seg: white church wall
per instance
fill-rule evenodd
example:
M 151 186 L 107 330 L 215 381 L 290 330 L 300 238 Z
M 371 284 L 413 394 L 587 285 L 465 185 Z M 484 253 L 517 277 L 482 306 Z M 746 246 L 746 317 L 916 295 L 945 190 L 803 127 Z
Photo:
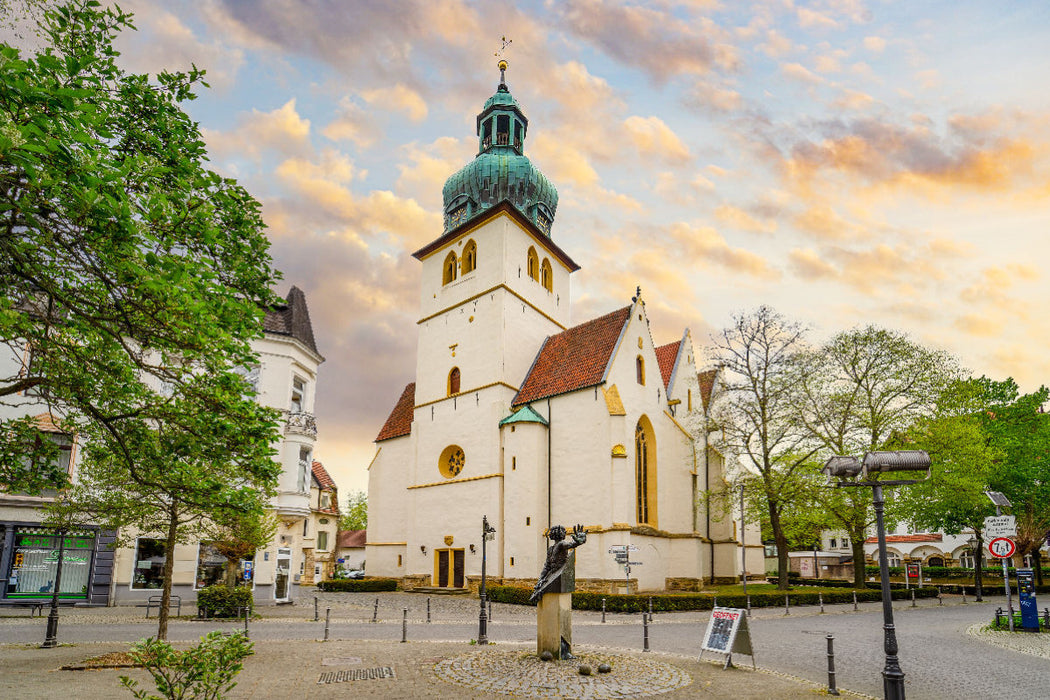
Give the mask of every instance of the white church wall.
M 545 557 L 545 543 L 544 532 L 547 526 L 547 492 L 546 485 L 547 463 L 547 428 L 540 423 L 519 423 L 505 426 L 501 429 L 503 443 L 504 515 L 502 526 L 496 536 L 502 543 L 501 571 L 508 577 L 524 578 L 537 575 Z M 514 557 L 514 566 L 510 565 L 510 557 Z
M 407 490 L 415 454 L 414 437 L 409 435 L 384 441 L 378 444 L 378 453 L 369 468 L 368 477 L 368 494 L 370 503 L 381 505 L 369 509 L 366 541 L 370 543 L 404 542 L 406 534 L 405 529 L 407 505 Z M 380 561 L 368 560 L 368 571 L 370 575 L 394 575 L 389 572 L 379 573 Z

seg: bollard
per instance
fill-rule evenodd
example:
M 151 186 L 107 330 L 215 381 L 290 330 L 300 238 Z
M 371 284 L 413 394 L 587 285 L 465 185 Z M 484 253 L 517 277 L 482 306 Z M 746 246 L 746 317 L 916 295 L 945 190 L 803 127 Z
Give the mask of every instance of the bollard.
M 407 608 L 403 608 L 402 634 L 401 644 L 407 642 Z
M 913 588 L 911 591 L 911 607 L 916 607 L 915 591 Z
M 858 605 L 857 600 L 856 591 L 853 591 L 853 607 L 854 611 L 858 611 Z
M 492 614 L 492 602 L 490 598 L 487 602 L 488 604 L 488 622 L 490 622 L 491 623 L 493 619 Z
M 790 610 L 789 595 L 785 593 L 785 615 L 790 615 Z
M 1044 608 L 1043 615 L 1043 623 L 1046 628 L 1050 631 L 1050 608 Z
M 373 617 L 372 619 L 372 623 L 376 623 L 377 621 L 379 600 L 378 596 L 375 600 Z
M 938 601 L 938 605 L 941 606 L 943 605 L 943 601 L 941 591 L 938 587 L 938 592 L 937 597 Z
M 821 614 L 825 613 L 825 610 L 823 601 L 822 596 L 822 592 L 818 592 L 818 597 L 820 608 L 820 612 Z
M 965 592 L 965 587 L 962 587 L 962 604 L 967 604 Z
M 643 652 L 650 652 L 649 643 L 649 634 L 648 619 L 647 615 L 643 611 Z
M 427 614 L 426 623 L 429 624 L 431 623 L 431 602 L 429 596 L 427 599 Z
M 326 615 L 324 633 L 324 640 L 326 643 L 329 639 L 330 614 L 330 606 L 326 610 Z
M 315 615 L 314 621 L 317 622 L 319 621 L 319 616 L 318 599 L 315 595 L 314 599 L 314 603 Z
M 652 620 L 653 613 L 652 606 L 652 597 L 648 597 L 648 612 L 650 623 Z
M 826 638 L 827 640 L 828 678 L 828 695 L 838 696 L 840 694 L 836 686 L 836 674 L 834 662 L 834 651 L 833 646 L 834 636 L 829 633 Z
M 244 607 L 244 634 L 246 639 L 250 639 L 249 630 L 249 607 Z
M 602 597 L 602 615 L 601 622 L 604 623 L 606 622 L 606 598 Z
M 995 625 L 998 630 L 1000 623 L 1000 618 L 1002 615 L 1003 611 L 1001 607 L 996 609 L 995 616 Z
M 750 595 L 746 595 L 746 604 L 747 616 L 750 617 L 751 615 L 751 604 Z

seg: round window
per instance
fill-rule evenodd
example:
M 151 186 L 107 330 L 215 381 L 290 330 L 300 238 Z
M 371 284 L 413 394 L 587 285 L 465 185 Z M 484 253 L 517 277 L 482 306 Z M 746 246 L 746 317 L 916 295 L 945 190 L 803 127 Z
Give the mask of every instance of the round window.
M 453 478 L 460 474 L 465 464 L 465 456 L 462 448 L 456 445 L 450 445 L 443 450 L 439 459 L 439 469 L 442 475 L 446 478 Z

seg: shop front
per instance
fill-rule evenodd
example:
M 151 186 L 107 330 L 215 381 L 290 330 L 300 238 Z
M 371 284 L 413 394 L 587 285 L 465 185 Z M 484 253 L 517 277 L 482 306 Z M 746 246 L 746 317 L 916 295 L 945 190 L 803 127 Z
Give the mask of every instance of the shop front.
M 35 523 L 0 522 L 0 540 L 3 544 L 0 553 L 0 571 L 4 574 L 0 581 L 0 598 L 10 600 L 49 600 L 54 596 L 59 561 L 61 557 L 62 571 L 58 594 L 60 600 L 86 604 L 108 605 L 112 563 L 112 536 L 102 533 L 96 528 L 81 528 L 61 534 Z

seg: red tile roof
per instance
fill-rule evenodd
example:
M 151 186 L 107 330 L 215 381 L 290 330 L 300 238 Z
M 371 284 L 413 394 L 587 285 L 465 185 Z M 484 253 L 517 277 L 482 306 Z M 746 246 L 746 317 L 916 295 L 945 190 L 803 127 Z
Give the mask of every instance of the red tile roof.
M 710 402 L 713 389 L 718 370 L 714 369 L 698 373 L 698 377 L 700 396 L 705 411 L 710 408 Z
M 312 461 L 312 473 L 319 486 L 323 490 L 333 490 L 337 487 L 334 481 L 319 461 Z
M 655 350 L 665 390 L 669 388 L 669 383 L 676 359 L 681 345 L 681 340 L 656 348 Z
M 414 399 L 415 381 L 406 386 L 400 398 L 382 428 L 374 442 L 378 442 L 410 434 L 414 410 Z
M 928 534 L 892 535 L 887 535 L 885 539 L 887 543 L 907 543 L 930 542 L 941 542 L 943 538 L 942 534 L 936 533 L 930 533 Z M 878 543 L 878 537 L 870 537 L 865 540 L 866 543 Z
M 512 405 L 517 406 L 533 401 L 597 385 L 602 381 L 607 366 L 623 329 L 628 320 L 631 306 L 619 310 L 571 328 L 547 338 L 540 350 Z
M 366 529 L 359 530 L 349 530 L 339 531 L 337 537 L 337 548 L 343 548 L 365 547 L 366 543 Z

